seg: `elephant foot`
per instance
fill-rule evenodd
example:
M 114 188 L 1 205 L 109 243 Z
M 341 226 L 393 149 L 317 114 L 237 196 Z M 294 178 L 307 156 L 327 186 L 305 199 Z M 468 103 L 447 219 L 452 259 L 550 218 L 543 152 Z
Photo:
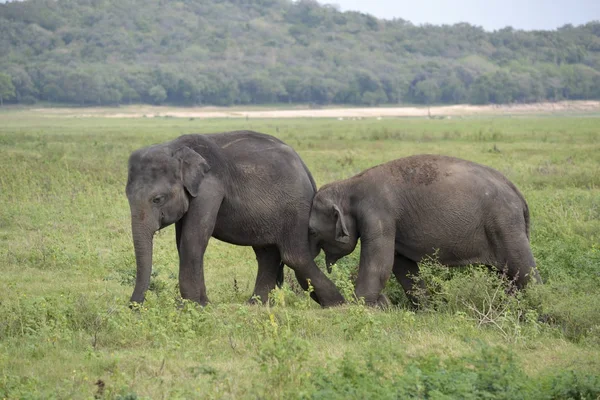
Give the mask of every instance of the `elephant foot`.
M 374 307 L 384 309 L 391 307 L 391 303 L 387 296 L 383 294 L 376 295 L 364 296 L 360 296 L 355 293 L 355 297 L 360 300 L 360 299 L 364 299 L 364 304 L 370 307 Z
M 332 295 L 327 296 L 327 298 L 323 299 L 322 299 L 313 293 L 311 293 L 311 298 L 321 305 L 322 308 L 326 308 L 338 306 L 342 305 L 346 302 L 344 298 L 340 293 L 336 293 Z
M 266 303 L 266 301 L 263 301 L 260 295 L 253 295 L 247 302 L 247 304 L 252 305 L 262 305 Z
M 142 303 L 139 303 L 135 301 L 130 301 L 129 304 L 129 309 L 136 312 L 139 312 L 141 307 L 142 307 Z
M 184 306 L 184 301 L 182 300 L 186 300 L 191 301 L 203 307 L 207 306 L 210 302 L 208 298 L 195 299 L 189 298 L 183 298 L 182 296 L 182 298 L 178 303 L 177 309 L 182 309 Z
M 380 294 L 377 300 L 376 305 L 377 307 L 382 309 L 384 310 L 389 308 L 393 305 L 392 304 L 388 297 L 384 294 Z

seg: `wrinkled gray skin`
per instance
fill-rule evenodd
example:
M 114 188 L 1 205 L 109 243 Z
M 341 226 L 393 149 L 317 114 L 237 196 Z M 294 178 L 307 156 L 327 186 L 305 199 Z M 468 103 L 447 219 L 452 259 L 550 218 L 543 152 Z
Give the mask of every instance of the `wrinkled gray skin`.
M 283 277 L 283 262 L 293 269 L 301 285 L 306 289 L 308 278 L 314 288 L 314 298 L 323 306 L 332 306 L 343 302 L 343 298 L 334 285 L 316 265 L 314 259 L 319 250 L 308 235 L 308 221 L 311 205 L 316 189 L 312 176 L 296 152 L 280 140 L 268 135 L 249 131 L 239 131 L 205 135 L 184 135 L 172 141 L 137 150 L 130 155 L 126 193 L 130 204 L 132 230 L 137 268 L 136 282 L 131 301 L 141 303 L 149 286 L 152 267 L 153 235 L 160 229 L 175 223 L 176 241 L 180 261 L 179 284 L 182 297 L 204 305 L 208 302 L 204 279 L 204 253 L 211 236 L 229 243 L 253 247 L 258 263 L 258 272 L 254 292 L 264 303 L 269 293 Z
M 438 250 L 439 261 L 445 265 L 456 266 L 478 263 L 488 265 L 506 272 L 520 289 L 532 279 L 541 282 L 529 244 L 529 213 L 527 204 L 518 189 L 499 172 L 491 168 L 461 159 L 435 155 L 417 155 L 395 160 L 369 169 L 351 178 L 326 185 L 318 191 L 313 201 L 309 224 L 310 233 L 324 250 L 328 268 L 338 260 L 353 251 L 360 236 L 361 242 L 361 255 L 355 293 L 358 298 L 363 297 L 368 304 L 388 305 L 388 301 L 381 292 L 392 271 L 412 302 L 417 301 L 411 294 L 414 282 L 410 277 L 418 273 L 418 261 Z

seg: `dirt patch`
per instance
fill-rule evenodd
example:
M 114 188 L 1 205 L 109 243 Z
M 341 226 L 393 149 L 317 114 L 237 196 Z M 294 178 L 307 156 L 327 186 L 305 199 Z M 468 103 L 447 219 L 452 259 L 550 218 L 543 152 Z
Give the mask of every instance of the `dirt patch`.
M 430 185 L 438 179 L 439 172 L 439 168 L 437 164 L 438 158 L 436 157 L 424 157 L 415 156 L 413 157 L 408 157 L 401 160 L 396 160 L 389 163 L 388 164 L 391 174 L 397 178 L 402 177 L 402 181 L 415 186 Z
M 564 102 L 526 104 L 492 105 L 477 106 L 473 105 L 460 105 L 425 107 L 380 107 L 358 108 L 341 108 L 329 107 L 316 109 L 300 106 L 288 109 L 263 109 L 255 107 L 242 108 L 238 107 L 196 107 L 186 108 L 140 105 L 115 107 L 79 108 L 36 108 L 28 110 L 44 116 L 80 118 L 93 117 L 122 118 L 167 117 L 182 118 L 286 118 L 327 118 L 350 119 L 402 117 L 429 117 L 435 119 L 441 119 L 464 116 L 485 115 L 516 115 L 539 114 L 600 113 L 600 101 L 562 101 Z

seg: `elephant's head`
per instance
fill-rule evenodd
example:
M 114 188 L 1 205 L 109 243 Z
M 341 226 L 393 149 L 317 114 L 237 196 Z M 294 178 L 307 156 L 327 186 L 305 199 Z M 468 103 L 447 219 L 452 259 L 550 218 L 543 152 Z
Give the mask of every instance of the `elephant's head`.
M 126 190 L 131 212 L 131 223 L 136 259 L 137 271 L 135 288 L 131 300 L 139 303 L 143 302 L 145 292 L 149 286 L 152 267 L 153 236 L 156 231 L 176 222 L 188 211 L 190 198 L 198 195 L 200 184 L 204 176 L 211 169 L 203 157 L 188 147 L 182 147 L 175 150 L 160 145 L 138 150 L 132 153 L 129 160 L 128 175 Z
M 355 219 L 350 213 L 348 201 L 335 186 L 326 186 L 319 190 L 313 200 L 309 223 L 309 233 L 314 238 L 325 253 L 328 272 L 331 272 L 331 266 L 339 259 L 353 252 L 356 246 L 358 240 L 358 236 Z

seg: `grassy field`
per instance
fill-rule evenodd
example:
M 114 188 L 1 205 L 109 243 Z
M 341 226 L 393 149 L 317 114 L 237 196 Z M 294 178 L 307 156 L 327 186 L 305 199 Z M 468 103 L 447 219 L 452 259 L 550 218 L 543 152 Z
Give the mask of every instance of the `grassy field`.
M 381 398 L 600 399 L 600 117 L 473 118 L 445 120 L 399 119 L 340 121 L 333 119 L 242 120 L 45 118 L 21 112 L 0 114 L 0 398 L 294 398 L 343 399 Z M 385 289 L 397 305 L 386 311 L 368 308 L 358 302 L 323 311 L 299 289 L 288 269 L 284 287 L 274 292 L 270 306 L 246 306 L 254 284 L 256 269 L 253 250 L 211 240 L 205 264 L 208 294 L 213 303 L 203 309 L 187 302 L 180 309 L 177 284 L 178 263 L 172 226 L 155 238 L 153 282 L 143 307 L 136 312 L 128 308 L 135 272 L 127 199 L 124 193 L 127 157 L 132 150 L 186 133 L 204 133 L 248 128 L 278 136 L 296 149 L 312 171 L 319 186 L 395 158 L 420 153 L 448 154 L 498 168 L 523 191 L 531 211 L 532 248 L 545 283 L 516 296 L 505 296 L 500 279 L 477 267 L 450 273 L 432 261 L 423 265 L 425 280 L 433 292 L 428 307 L 413 313 L 394 281 Z M 359 258 L 354 254 L 339 262 L 330 277 L 347 296 L 352 290 L 352 278 Z

